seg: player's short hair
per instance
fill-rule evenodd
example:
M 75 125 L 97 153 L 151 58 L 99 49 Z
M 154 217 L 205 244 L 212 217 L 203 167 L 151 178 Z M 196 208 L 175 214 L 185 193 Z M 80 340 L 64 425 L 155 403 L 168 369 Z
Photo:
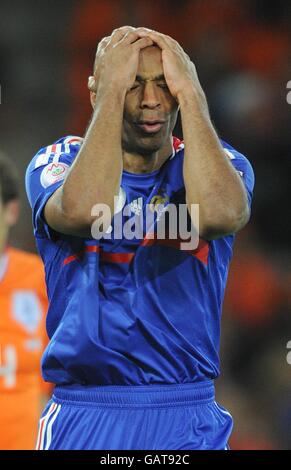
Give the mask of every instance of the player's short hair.
M 2 202 L 4 205 L 12 200 L 19 199 L 19 180 L 17 171 L 14 164 L 4 155 L 0 152 L 0 195 Z

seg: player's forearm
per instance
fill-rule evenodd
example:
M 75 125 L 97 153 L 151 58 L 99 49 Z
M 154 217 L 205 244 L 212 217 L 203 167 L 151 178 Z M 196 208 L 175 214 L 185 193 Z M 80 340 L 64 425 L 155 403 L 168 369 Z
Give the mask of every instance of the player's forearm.
M 248 220 L 249 213 L 246 193 L 242 181 L 225 154 L 209 117 L 206 101 L 199 97 L 193 92 L 179 98 L 185 147 L 185 158 L 183 171 L 188 207 L 192 204 L 199 204 L 200 236 L 207 238 L 215 238 L 239 230 Z
M 84 221 L 85 224 L 92 223 L 91 211 L 93 206 L 97 204 L 105 204 L 109 206 L 113 215 L 114 196 L 118 194 L 119 190 L 122 171 L 122 160 L 121 139 L 123 112 L 125 92 L 113 90 L 108 88 L 105 92 L 100 91 L 97 96 L 96 105 L 91 123 L 86 133 L 82 147 L 63 185 L 62 200 L 62 206 L 64 213 L 69 214 L 76 220 Z

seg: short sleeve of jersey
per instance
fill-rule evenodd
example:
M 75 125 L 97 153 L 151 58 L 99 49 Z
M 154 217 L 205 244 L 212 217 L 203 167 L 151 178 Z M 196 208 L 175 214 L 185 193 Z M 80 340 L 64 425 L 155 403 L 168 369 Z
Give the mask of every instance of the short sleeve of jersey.
M 48 200 L 57 189 L 62 185 L 71 165 L 78 154 L 82 140 L 77 137 L 66 137 L 47 147 L 41 149 L 34 157 L 27 168 L 25 180 L 26 190 L 29 202 L 32 209 L 34 233 L 37 238 L 51 238 L 53 232 L 46 223 L 43 214 L 44 208 Z
M 221 141 L 226 154 L 230 160 L 230 161 L 237 171 L 241 177 L 246 189 L 247 193 L 249 208 L 251 205 L 253 194 L 255 179 L 253 168 L 248 160 L 244 155 L 240 153 L 231 146 L 225 142 Z

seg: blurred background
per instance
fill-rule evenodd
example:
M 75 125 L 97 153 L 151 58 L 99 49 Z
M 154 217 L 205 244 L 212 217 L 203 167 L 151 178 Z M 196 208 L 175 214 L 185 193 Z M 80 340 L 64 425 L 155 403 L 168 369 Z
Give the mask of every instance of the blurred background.
M 0 149 L 16 163 L 22 179 L 27 165 L 39 148 L 51 144 L 64 135 L 83 135 L 91 113 L 86 80 L 91 71 L 96 47 L 99 40 L 120 25 L 145 26 L 170 35 L 178 40 L 196 64 L 199 76 L 207 96 L 213 120 L 220 136 L 248 157 L 255 171 L 256 182 L 251 222 L 237 237 L 224 306 L 222 327 L 221 362 L 222 376 L 217 382 L 218 401 L 230 410 L 236 422 L 230 446 L 234 449 L 291 449 L 291 366 L 287 361 L 287 343 L 291 338 L 291 293 L 290 210 L 291 106 L 287 102 L 287 84 L 291 77 L 291 2 L 280 0 L 273 2 L 246 0 L 63 0 L 44 2 L 33 0 L 0 0 L 0 73 L 1 95 L 0 118 Z M 30 211 L 22 183 L 22 212 L 19 224 L 12 232 L 11 243 L 16 247 L 35 252 Z M 175 135 L 182 136 L 179 123 Z

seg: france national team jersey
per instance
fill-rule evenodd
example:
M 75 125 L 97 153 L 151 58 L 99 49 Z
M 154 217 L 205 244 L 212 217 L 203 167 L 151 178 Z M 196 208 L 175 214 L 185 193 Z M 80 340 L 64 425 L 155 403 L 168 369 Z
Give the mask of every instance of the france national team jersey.
M 221 309 L 234 237 L 231 235 L 210 241 L 200 239 L 198 247 L 194 249 L 182 250 L 179 239 L 149 239 L 144 230 L 142 239 L 114 239 L 114 231 L 108 236 L 99 240 L 82 238 L 60 234 L 51 229 L 44 220 L 43 209 L 50 196 L 60 187 L 82 144 L 81 138 L 71 136 L 58 140 L 55 144 L 40 150 L 30 163 L 26 176 L 26 189 L 33 212 L 34 231 L 39 252 L 45 265 L 47 286 L 50 305 L 47 317 L 47 328 L 50 342 L 44 353 L 42 364 L 45 379 L 56 384 L 117 385 L 175 384 L 197 383 L 216 378 L 219 374 L 219 345 Z M 148 203 L 165 202 L 177 205 L 185 203 L 185 189 L 182 175 L 184 151 L 183 143 L 173 137 L 173 154 L 159 170 L 145 174 L 133 174 L 123 171 L 120 194 L 120 207 L 128 206 L 127 221 L 131 215 L 145 217 L 145 208 Z M 251 165 L 244 156 L 222 141 L 227 157 L 239 173 L 245 185 L 250 205 L 254 184 L 254 176 Z

